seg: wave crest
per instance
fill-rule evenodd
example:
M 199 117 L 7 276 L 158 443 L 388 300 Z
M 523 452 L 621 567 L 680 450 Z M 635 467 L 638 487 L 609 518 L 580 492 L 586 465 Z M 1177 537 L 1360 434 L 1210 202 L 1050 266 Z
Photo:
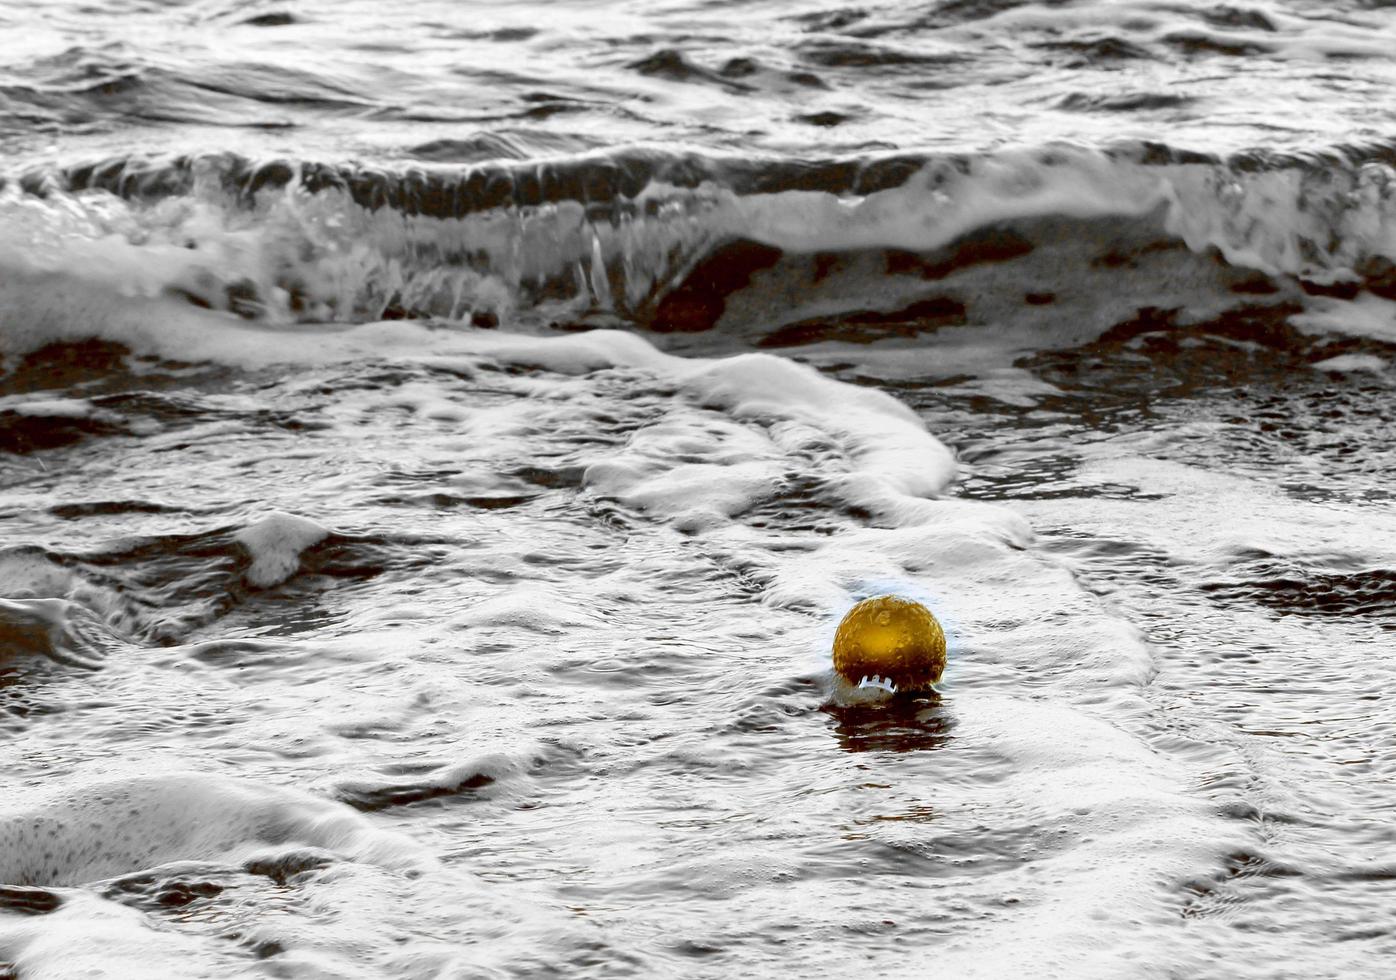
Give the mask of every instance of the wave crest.
M 566 320 L 602 316 L 661 330 L 707 329 L 721 319 L 727 298 L 787 256 L 818 262 L 868 252 L 920 255 L 922 280 L 938 261 L 953 271 L 965 243 L 998 236 L 1010 242 L 1051 218 L 1064 290 L 1076 272 L 1059 247 L 1082 241 L 1076 265 L 1100 264 L 1102 221 L 1112 235 L 1127 232 L 1141 248 L 1180 240 L 1194 255 L 1220 255 L 1228 265 L 1331 289 L 1391 291 L 1396 282 L 1396 152 L 1379 146 L 1280 159 L 1257 154 L 1222 160 L 1151 144 L 1106 152 L 1065 146 L 978 156 L 906 156 L 853 160 L 737 160 L 639 150 L 561 160 L 383 172 L 365 167 L 284 161 L 259 163 L 226 155 L 150 160 L 124 159 L 23 175 L 0 188 L 0 268 L 31 277 L 74 276 L 127 295 L 180 297 L 196 305 L 273 323 L 358 321 L 429 316 L 488 323 L 521 313 Z M 819 316 L 866 310 L 874 288 L 851 291 L 846 308 L 825 307 Z M 781 305 L 780 287 L 769 287 L 767 308 Z M 905 297 L 900 309 L 943 296 Z M 795 322 L 775 312 L 770 327 Z

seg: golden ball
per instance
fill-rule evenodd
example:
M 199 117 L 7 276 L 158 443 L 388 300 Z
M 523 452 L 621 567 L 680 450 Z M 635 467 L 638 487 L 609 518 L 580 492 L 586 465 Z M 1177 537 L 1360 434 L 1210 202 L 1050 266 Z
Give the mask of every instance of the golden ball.
M 891 595 L 884 595 L 861 601 L 850 610 L 838 627 L 833 644 L 833 662 L 836 672 L 852 685 L 877 687 L 896 692 L 926 690 L 941 678 L 946 662 L 947 645 L 943 628 L 926 607 L 914 601 Z

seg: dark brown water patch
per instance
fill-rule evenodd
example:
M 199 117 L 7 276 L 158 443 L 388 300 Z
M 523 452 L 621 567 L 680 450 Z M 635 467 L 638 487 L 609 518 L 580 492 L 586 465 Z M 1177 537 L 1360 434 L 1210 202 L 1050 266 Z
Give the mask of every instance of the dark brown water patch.
M 1196 97 L 1178 94 L 1162 93 L 1103 94 L 1097 93 L 1074 92 L 1063 97 L 1057 104 L 1058 108 L 1070 111 L 1139 112 L 1179 109 L 1191 106 L 1198 101 Z
M 1354 270 L 1362 278 L 1364 287 L 1373 294 L 1389 300 L 1396 300 L 1396 263 L 1382 256 L 1370 256 L 1355 265 Z
M 652 330 L 663 333 L 691 333 L 710 330 L 722 315 L 729 295 L 747 286 L 753 274 L 774 265 L 783 255 L 781 250 L 749 240 L 739 240 L 723 246 L 706 258 L 685 279 L 681 285 L 668 293 L 660 300 L 646 324 Z
M 36 915 L 49 913 L 60 907 L 63 903 L 62 897 L 44 888 L 13 885 L 0 885 L 0 910 L 25 915 Z M 0 963 L 0 971 L 5 966 Z
M 926 53 L 858 42 L 829 40 L 805 44 L 797 47 L 798 55 L 808 63 L 826 68 L 887 69 L 920 69 L 947 68 L 961 64 L 968 60 L 967 55 L 946 53 Z
M 283 11 L 274 11 L 253 16 L 238 22 L 245 26 L 268 27 L 287 26 L 300 22 L 293 14 Z
M 1251 276 L 1241 279 L 1230 284 L 1229 289 L 1235 293 L 1245 295 L 1270 295 L 1279 291 L 1279 287 L 1273 280 L 1261 273 L 1257 273 Z
M 1306 295 L 1347 300 L 1354 299 L 1361 291 L 1363 286 L 1360 282 L 1350 281 L 1319 282 L 1306 279 L 1301 279 L 1297 282 Z
M 749 77 L 756 74 L 762 70 L 762 66 L 753 59 L 745 57 L 731 58 L 719 68 L 719 73 L 725 78 L 733 79 Z
M 835 318 L 806 320 L 784 326 L 762 337 L 756 346 L 763 348 L 776 348 L 825 341 L 839 341 L 863 344 L 894 337 L 913 337 L 948 326 L 966 323 L 966 307 L 962 302 L 950 296 L 939 296 L 918 301 L 895 311 L 861 311 L 842 315 Z
M 809 125 L 826 128 L 836 127 L 848 121 L 853 117 L 841 113 L 830 111 L 825 111 L 811 114 L 794 116 L 794 120 Z
M 967 234 L 943 248 L 928 253 L 920 253 L 889 249 L 885 254 L 885 269 L 889 275 L 915 275 L 927 280 L 941 280 L 954 273 L 977 265 L 1006 262 L 1030 254 L 1036 246 L 1030 239 L 1013 229 L 1001 226 L 989 226 Z
M 440 492 L 430 492 L 416 495 L 390 495 L 376 498 L 377 503 L 388 506 L 421 507 L 440 510 L 450 510 L 464 507 L 487 510 L 496 510 L 517 507 L 537 499 L 538 494 L 510 495 L 463 495 Z
M 719 86 L 730 91 L 741 92 L 750 91 L 750 87 L 709 69 L 694 64 L 680 51 L 673 49 L 662 49 L 642 59 L 628 63 L 627 67 L 642 75 L 686 83 L 703 82 Z
M 254 858 L 243 865 L 243 870 L 250 874 L 268 878 L 277 885 L 284 887 L 292 883 L 297 876 L 322 869 L 329 866 L 333 861 L 325 853 L 317 850 L 298 850 L 263 858 Z
M 342 802 L 363 812 L 371 812 L 449 797 L 468 796 L 495 783 L 495 777 L 482 772 L 476 772 L 462 778 L 443 783 L 431 783 L 417 784 L 406 783 L 373 788 L 365 787 L 343 791 L 335 797 Z
M 23 455 L 70 445 L 90 436 L 105 436 L 126 433 L 126 429 L 120 420 L 98 412 L 85 417 L 73 417 L 62 415 L 32 415 L 10 410 L 0 410 L 0 452 Z
M 1040 352 L 1016 363 L 1070 394 L 1090 392 L 1097 409 L 1125 403 L 1148 404 L 1204 390 L 1282 380 L 1306 369 L 1310 360 L 1334 356 L 1346 342 L 1314 340 L 1289 324 L 1287 319 L 1301 309 L 1295 304 L 1277 304 L 1269 306 L 1244 306 L 1203 323 L 1183 325 L 1181 310 L 1145 307 L 1080 348 Z M 1043 401 L 1044 406 L 1058 404 L 1050 396 Z
M 1228 57 L 1244 57 L 1268 54 L 1274 52 L 1270 46 L 1256 42 L 1237 39 L 1232 40 L 1200 32 L 1176 32 L 1164 36 L 1163 41 L 1185 55 L 1194 56 L 1218 55 Z
M 562 467 L 552 468 L 536 466 L 526 466 L 512 471 L 511 476 L 527 483 L 546 489 L 575 489 L 581 487 L 585 470 L 580 467 Z
M 1236 29 L 1250 29 L 1268 32 L 1275 32 L 1277 28 L 1274 22 L 1261 11 L 1249 8 L 1239 8 L 1225 5 L 1209 9 L 1202 9 L 1199 13 L 1203 20 L 1215 26 Z
M 1126 248 L 1113 248 L 1093 258 L 1090 263 L 1091 267 L 1113 269 L 1126 268 L 1133 269 L 1138 268 L 1140 258 L 1151 254 L 1171 252 L 1183 253 L 1187 251 L 1186 244 L 1176 239 L 1166 238 L 1152 240 Z
M 1033 47 L 1052 52 L 1060 52 L 1071 56 L 1066 67 L 1085 67 L 1110 62 L 1153 59 L 1154 55 L 1145 48 L 1131 41 L 1118 37 L 1109 36 L 1100 38 L 1078 40 L 1074 39 L 1036 43 Z
M 102 890 L 103 897 L 145 910 L 175 909 L 185 907 L 198 900 L 212 898 L 224 892 L 224 885 L 207 876 L 191 872 L 168 874 L 149 872 L 124 876 L 109 883 Z
M 181 514 L 189 511 L 185 508 L 149 501 L 129 500 L 125 501 L 93 501 L 54 505 L 48 509 L 48 513 L 56 517 L 69 520 L 98 516 L 109 516 L 127 514 Z

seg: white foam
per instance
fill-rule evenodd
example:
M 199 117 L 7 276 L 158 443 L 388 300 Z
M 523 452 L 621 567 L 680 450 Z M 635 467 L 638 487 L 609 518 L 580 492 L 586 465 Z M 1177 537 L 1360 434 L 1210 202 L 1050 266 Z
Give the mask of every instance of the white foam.
M 1033 151 L 1009 150 L 967 162 L 964 172 L 952 166 L 929 165 L 902 185 L 859 198 L 839 198 L 822 192 L 794 191 L 734 198 L 728 205 L 734 213 L 732 227 L 748 237 L 792 251 L 886 247 L 929 250 L 948 244 L 966 233 L 1001 221 L 1051 215 L 1087 218 L 1109 215 L 1134 216 L 1149 214 L 1167 198 L 1167 185 L 1160 170 L 1123 166 L 1099 153 L 1062 147 L 1055 150 L 1056 164 L 1048 165 Z
M 423 418 L 438 421 L 462 422 L 468 420 L 472 413 L 465 406 L 442 397 L 438 389 L 433 386 L 417 384 L 396 387 L 381 404 L 405 408 Z
M 1006 404 L 1018 407 L 1030 408 L 1036 406 L 1043 396 L 1061 395 L 1061 389 L 1040 379 L 1023 369 L 1009 366 L 991 368 L 984 371 L 978 378 L 951 386 L 942 386 L 939 392 L 964 396 L 976 396 L 992 398 Z
M 82 399 L 63 399 L 33 400 L 14 402 L 8 399 L 0 400 L 0 407 L 25 417 L 50 418 L 89 419 L 101 411 L 89 401 Z M 100 413 L 106 415 L 110 413 Z
M 0 596 L 16 599 L 35 597 L 51 598 L 68 596 L 78 579 L 72 571 L 56 563 L 37 550 L 15 549 L 0 553 Z
M 779 485 L 780 469 L 771 461 L 751 461 L 728 464 L 683 464 L 651 476 L 622 462 L 595 463 L 586 470 L 584 484 L 593 490 L 618 499 L 630 506 L 657 516 L 671 519 L 684 530 L 698 530 L 712 526 L 745 510 L 771 495 Z
M 1365 292 L 1352 300 L 1321 297 L 1311 301 L 1308 309 L 1291 317 L 1289 322 L 1300 329 L 1313 334 L 1334 333 L 1373 339 L 1386 343 L 1396 343 L 1396 302 Z
M 309 519 L 285 513 L 273 513 L 244 529 L 234 536 L 234 540 L 243 546 L 253 560 L 245 573 L 245 579 L 250 585 L 260 588 L 269 588 L 282 583 L 299 571 L 302 552 L 319 543 L 332 533 L 329 529 Z
M 369 324 L 350 329 L 321 328 L 313 330 L 251 325 L 229 314 L 201 309 L 179 300 L 155 296 L 126 296 L 99 284 L 56 274 L 35 275 L 0 274 L 0 354 L 23 354 L 51 343 L 74 343 L 95 338 L 121 344 L 136 352 L 181 361 L 204 360 L 249 368 L 280 364 L 318 364 L 370 358 L 391 350 L 430 352 L 436 337 L 416 323 L 398 321 Z
M 1396 519 L 1382 510 L 1373 510 L 1358 524 L 1347 511 L 1318 502 L 1299 501 L 1276 485 L 1243 474 L 1162 460 L 1123 455 L 1092 461 L 1082 468 L 1080 479 L 1134 487 L 1167 498 L 1151 503 L 1152 522 L 1136 528 L 1141 541 L 1152 541 L 1178 558 L 1224 567 L 1232 563 L 1237 553 L 1261 551 L 1277 555 L 1292 554 L 1322 555 L 1340 553 L 1378 563 L 1388 563 L 1396 553 Z M 1110 501 L 1094 501 L 1094 510 L 1131 506 Z M 1313 459 L 1308 464 L 1321 469 L 1322 459 Z M 1097 449 L 1108 450 L 1109 442 Z
M 122 875 L 176 861 L 211 860 L 239 864 L 267 851 L 268 847 L 308 846 L 397 871 L 418 871 L 436 866 L 434 860 L 406 838 L 378 829 L 351 808 L 303 793 L 210 774 L 182 773 L 121 779 L 70 792 L 27 810 L 0 812 L 0 882 L 48 886 L 71 886 Z
M 41 916 L 0 917 L 0 958 L 13 964 L 20 976 L 34 980 L 66 980 L 78 976 L 120 980 L 137 980 L 144 977 L 170 977 L 233 978 L 246 976 L 246 956 L 235 947 L 210 944 L 198 936 L 157 928 L 142 912 L 79 890 L 61 892 L 62 903 L 57 909 Z
M 1323 360 L 1310 365 L 1313 370 L 1343 373 L 1361 372 L 1380 373 L 1389 368 L 1389 362 L 1379 357 L 1369 354 L 1345 354 Z
M 826 378 L 813 369 L 769 354 L 748 354 L 689 368 L 681 375 L 687 389 L 706 402 L 720 405 L 739 418 L 765 420 L 771 417 L 813 422 L 818 428 L 842 437 L 865 472 L 874 473 L 898 492 L 911 496 L 927 496 L 940 492 L 954 478 L 955 466 L 952 454 L 928 432 L 912 410 L 882 391 L 846 385 Z
M 1051 848 L 1020 868 L 977 883 L 977 889 L 988 894 L 1027 894 L 1030 898 L 958 935 L 936 957 L 946 975 L 980 978 L 1043 976 L 1108 979 L 1120 976 L 1120 936 L 1150 926 L 1172 926 L 1177 913 L 1170 898 L 1192 871 L 1213 864 L 1226 849 L 1245 845 L 1240 827 L 1227 834 L 1210 813 L 1207 803 L 1178 793 L 1189 774 L 1121 730 L 1068 707 L 1013 697 L 957 697 L 957 734 L 1006 759 L 1006 779 L 976 788 L 974 798 L 962 803 L 1004 814 L 1026 811 L 1032 821 L 1071 841 L 1070 845 Z
M 833 489 L 848 500 L 900 521 L 930 520 L 921 499 L 942 492 L 955 476 L 954 457 L 905 405 L 883 392 L 840 383 L 809 367 L 769 354 L 745 354 L 727 358 L 684 358 L 662 353 L 633 333 L 599 330 L 574 336 L 546 338 L 491 333 L 461 334 L 453 338 L 458 352 L 577 375 L 610 367 L 648 371 L 700 404 L 744 423 L 741 427 L 709 419 L 706 430 L 675 430 L 672 422 L 659 423 L 634 437 L 626 452 L 597 461 L 586 477 L 594 487 L 674 518 L 695 529 L 739 512 L 773 489 L 786 453 L 823 441 L 853 464 L 825 476 Z M 696 449 L 712 458 L 698 463 L 675 463 L 674 450 L 689 454 Z M 442 366 L 452 362 L 439 356 L 428 360 Z
M 595 617 L 579 603 L 548 589 L 528 586 L 510 589 L 472 604 L 466 611 L 449 619 L 451 626 L 467 629 L 513 627 L 545 633 L 560 634 L 569 628 L 594 623 Z

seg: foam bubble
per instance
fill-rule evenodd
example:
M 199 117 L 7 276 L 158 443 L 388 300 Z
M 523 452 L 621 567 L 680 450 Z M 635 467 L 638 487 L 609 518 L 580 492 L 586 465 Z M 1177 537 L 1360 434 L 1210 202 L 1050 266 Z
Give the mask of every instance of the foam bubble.
M 260 588 L 269 588 L 282 583 L 299 571 L 301 553 L 319 543 L 332 533 L 329 529 L 309 519 L 285 513 L 273 513 L 239 532 L 234 538 L 251 556 L 252 562 L 244 576 L 250 585 Z

